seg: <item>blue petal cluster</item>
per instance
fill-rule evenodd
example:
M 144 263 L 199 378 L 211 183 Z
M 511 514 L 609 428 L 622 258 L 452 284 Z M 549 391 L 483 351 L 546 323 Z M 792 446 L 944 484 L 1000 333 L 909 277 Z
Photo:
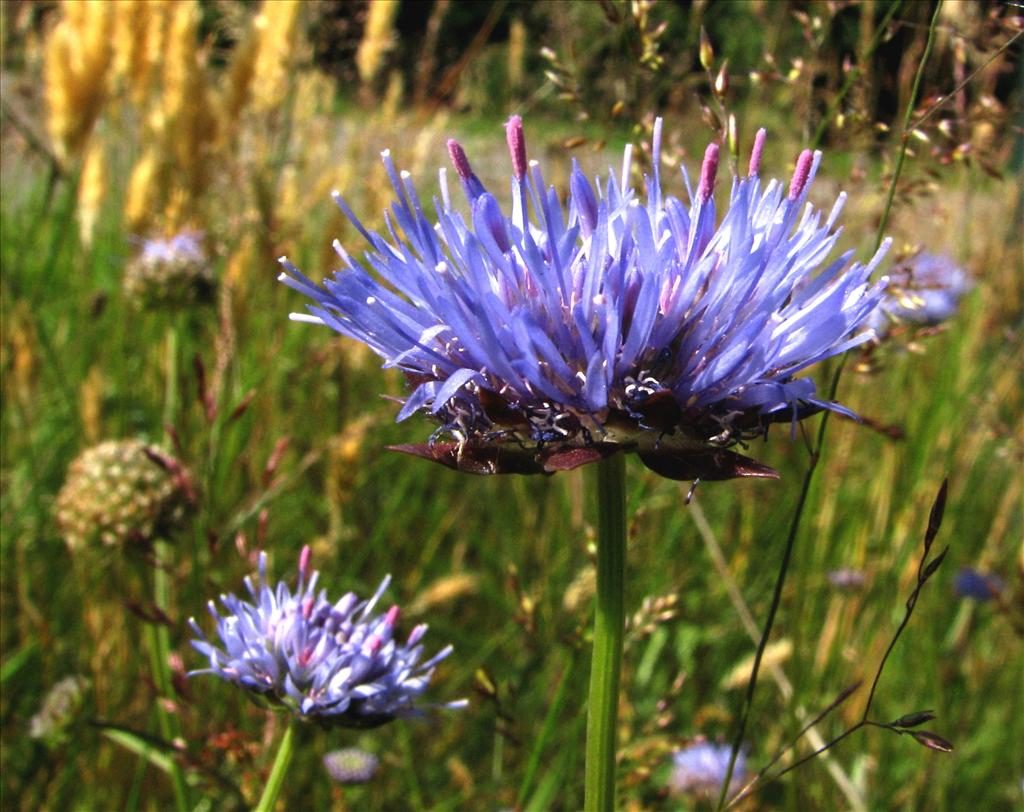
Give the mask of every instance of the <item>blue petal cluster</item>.
M 631 186 L 631 150 L 627 147 L 620 176 L 591 182 L 574 163 L 565 207 L 535 161 L 527 162 L 521 120 L 514 116 L 506 126 L 513 167 L 510 214 L 482 184 L 456 141 L 448 146 L 469 207 L 461 212 L 453 203 L 444 169 L 430 219 L 408 173 L 398 171 L 386 150 L 382 158 L 397 199 L 386 214 L 386 235 L 367 230 L 338 194 L 335 201 L 371 247 L 359 260 L 334 243 L 344 268 L 317 286 L 284 257 L 282 281 L 312 299 L 308 314 L 293 314 L 293 319 L 324 324 L 371 347 L 389 366 L 404 370 L 412 390 L 397 419 L 425 410 L 441 422 L 443 431 L 460 443 L 514 434 L 517 442 L 618 443 L 630 432 L 647 432 L 660 440 L 678 430 L 699 441 L 734 439 L 753 422 L 796 417 L 819 408 L 842 408 L 816 398 L 813 380 L 799 376 L 807 367 L 871 338 L 854 332 L 876 307 L 885 285 L 868 281 L 888 246 L 887 242 L 867 266 L 851 262 L 852 250 L 828 262 L 841 230 L 835 227 L 846 196 L 842 194 L 826 217 L 806 201 L 821 153 L 802 153 L 790 186 L 758 177 L 765 131 L 758 132 L 747 176 L 733 178 L 728 208 L 719 222 L 713 194 L 719 147 L 709 146 L 695 194 L 683 169 L 689 204 L 663 192 L 660 171 L 661 120 L 654 126 L 653 171 L 644 200 Z
M 381 616 L 371 614 L 391 578 L 387 577 L 369 601 L 361 601 L 351 592 L 332 604 L 323 590 L 315 592 L 319 572 L 308 573 L 309 551 L 306 547 L 300 559 L 298 584 L 294 592 L 282 581 L 272 588 L 266 581 L 266 554 L 260 553 L 258 580 L 244 580 L 252 601 L 241 599 L 232 594 L 220 596 L 226 614 L 221 615 L 211 600 L 209 607 L 221 645 L 211 644 L 193 618 L 189 622 L 199 638 L 191 644 L 209 660 L 210 667 L 189 674 L 212 674 L 246 689 L 254 698 L 274 707 L 281 707 L 328 726 L 373 727 L 401 716 L 419 715 L 422 711 L 413 704 L 428 687 L 435 666 L 452 652 L 451 645 L 421 663 L 423 648 L 420 642 L 428 627 L 416 625 L 403 646 L 393 638 L 399 610 L 395 605 Z M 454 702 L 442 707 L 462 707 L 466 702 Z
M 725 780 L 732 748 L 726 744 L 713 744 L 704 740 L 699 740 L 684 748 L 674 752 L 672 756 L 673 764 L 669 779 L 669 786 L 674 792 L 700 795 L 711 795 L 719 792 Z M 737 755 L 730 787 L 736 789 L 746 774 L 746 754 L 741 750 Z

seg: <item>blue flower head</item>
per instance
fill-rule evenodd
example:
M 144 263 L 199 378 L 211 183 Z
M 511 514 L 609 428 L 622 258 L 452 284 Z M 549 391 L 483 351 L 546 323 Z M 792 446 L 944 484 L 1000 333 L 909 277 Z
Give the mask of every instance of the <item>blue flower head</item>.
M 967 598 L 983 602 L 991 600 L 999 596 L 1005 588 L 1005 584 L 997 575 L 970 568 L 962 568 L 956 575 L 954 581 L 954 591 L 960 598 Z
M 332 751 L 326 754 L 323 759 L 324 765 L 332 779 L 342 784 L 352 784 L 365 783 L 372 779 L 379 769 L 379 759 L 373 754 L 358 748 L 351 747 Z
M 845 194 L 825 217 L 806 201 L 821 153 L 802 152 L 790 184 L 761 181 L 759 167 L 766 133 L 757 133 L 747 176 L 733 178 L 728 208 L 719 223 L 713 193 L 719 162 L 718 145 L 707 147 L 695 195 L 683 170 L 689 205 L 663 192 L 660 171 L 661 120 L 654 127 L 652 173 L 644 200 L 631 186 L 631 148 L 627 148 L 620 176 L 591 182 L 574 163 L 565 207 L 526 152 L 522 123 L 516 115 L 506 125 L 513 167 L 510 213 L 483 186 L 458 142 L 449 141 L 449 151 L 468 206 L 455 207 L 444 169 L 430 219 L 408 173 L 398 172 L 387 150 L 382 158 L 395 193 L 383 236 L 365 228 L 338 193 L 334 200 L 371 247 L 360 260 L 335 243 L 344 268 L 317 286 L 284 257 L 282 281 L 312 299 L 308 314 L 293 314 L 293 319 L 322 324 L 364 343 L 405 374 L 411 391 L 397 419 L 425 411 L 441 424 L 429 444 L 396 448 L 474 473 L 547 472 L 575 467 L 619 451 L 636 451 L 650 468 L 676 479 L 772 476 L 774 471 L 725 449 L 764 430 L 770 421 L 796 419 L 823 408 L 845 411 L 839 405 L 818 399 L 813 380 L 799 375 L 808 367 L 872 337 L 852 334 L 876 307 L 885 286 L 868 281 L 888 244 L 865 266 L 851 262 L 852 251 L 826 262 L 841 232 L 835 227 Z
M 918 253 L 897 264 L 889 276 L 889 282 L 883 297 L 864 325 L 875 331 L 877 336 L 885 336 L 894 323 L 905 323 L 934 326 L 951 319 L 957 312 L 961 298 L 972 289 L 972 283 L 966 272 L 948 256 L 925 253 Z
M 199 638 L 191 644 L 209 660 L 210 667 L 189 674 L 212 674 L 246 689 L 255 700 L 272 707 L 282 708 L 326 726 L 375 727 L 398 717 L 421 715 L 422 709 L 414 704 L 427 687 L 437 664 L 451 653 L 451 645 L 423 662 L 423 646 L 419 644 L 428 627 L 416 625 L 403 645 L 393 638 L 400 610 L 395 605 L 382 615 L 371 614 L 391 579 L 386 577 L 372 598 L 362 602 L 351 592 L 332 604 L 323 590 L 317 593 L 318 571 L 309 572 L 309 548 L 305 547 L 300 558 L 298 583 L 294 592 L 282 581 L 272 588 L 266 581 L 266 554 L 261 552 L 258 578 L 244 580 L 252 601 L 229 595 L 220 596 L 226 614 L 221 615 L 211 600 L 209 607 L 222 645 L 211 644 L 193 618 L 189 622 Z M 463 707 L 466 703 L 460 700 L 442 707 Z
M 686 747 L 674 752 L 672 756 L 672 769 L 668 782 L 671 789 L 676 792 L 701 796 L 717 796 L 725 779 L 731 754 L 731 747 L 726 744 L 714 744 L 702 739 L 698 739 Z M 746 770 L 746 754 L 741 750 L 737 756 L 729 789 L 736 790 L 745 778 Z

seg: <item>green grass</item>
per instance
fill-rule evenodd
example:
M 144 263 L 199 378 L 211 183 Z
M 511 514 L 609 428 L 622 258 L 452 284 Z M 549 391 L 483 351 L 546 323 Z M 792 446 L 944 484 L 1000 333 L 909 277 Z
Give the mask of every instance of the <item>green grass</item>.
M 70 183 L 60 182 L 48 200 L 43 169 L 27 161 L 17 185 L 4 182 L 0 259 L 3 268 L 2 631 L 3 805 L 12 809 L 164 809 L 174 796 L 160 760 L 103 733 L 97 722 L 157 735 L 143 623 L 126 605 L 150 600 L 136 552 L 115 550 L 67 551 L 51 516 L 69 462 L 85 447 L 105 437 L 163 438 L 167 331 L 177 330 L 177 397 L 172 420 L 200 487 L 199 511 L 174 542 L 171 645 L 189 668 L 199 666 L 185 621 L 221 591 L 238 591 L 250 565 L 236 552 L 236 533 L 255 546 L 263 508 L 273 573 L 285 577 L 308 542 L 329 592 L 369 592 L 386 572 L 395 574 L 390 598 L 407 607 L 430 587 L 458 572 L 475 577 L 473 590 L 405 617 L 405 623 L 429 621 L 428 650 L 452 641 L 457 651 L 437 672 L 429 694 L 439 701 L 469 696 L 471 708 L 368 732 L 298 728 L 295 756 L 282 796 L 289 808 L 411 809 L 576 809 L 581 805 L 590 601 L 566 609 L 566 592 L 590 559 L 596 514 L 589 477 L 577 471 L 551 478 L 475 478 L 383 451 L 385 444 L 422 441 L 434 427 L 419 419 L 393 424 L 394 406 L 378 394 L 400 394 L 400 382 L 329 331 L 287 321 L 299 298 L 275 281 L 270 256 L 252 259 L 244 288 L 221 306 L 172 315 L 136 313 L 120 295 L 120 275 L 130 251 L 119 217 L 124 176 L 116 176 L 91 249 L 79 244 Z M 1019 247 L 1008 223 L 996 216 L 1010 198 L 1008 186 L 948 173 L 945 195 L 896 210 L 894 234 L 949 250 L 978 274 L 978 285 L 949 329 L 919 342 L 922 353 L 884 348 L 871 375 L 848 368 L 839 390 L 842 401 L 869 417 L 904 428 L 902 441 L 835 419 L 797 543 L 773 639 L 790 640 L 794 653 L 781 665 L 796 691 L 787 702 L 763 671 L 749 728 L 750 762 L 758 767 L 800 727 L 795 708 L 815 713 L 855 679 L 869 679 L 903 612 L 932 500 L 944 476 L 950 479 L 950 500 L 938 543 L 951 546 L 947 561 L 927 588 L 881 682 L 873 717 L 885 721 L 928 707 L 939 717 L 927 726 L 957 745 L 954 755 L 937 754 L 884 730 L 865 730 L 843 743 L 833 755 L 871 809 L 1013 809 L 1021 802 L 1019 744 L 1024 738 L 1020 638 L 995 606 L 959 602 L 950 585 L 958 567 L 979 565 L 1001 573 L 1020 596 L 1021 444 Z M 678 809 L 663 793 L 669 750 L 694 735 L 730 736 L 743 694 L 722 679 L 754 651 L 677 485 L 629 462 L 627 615 L 648 596 L 676 596 L 675 615 L 646 634 L 627 633 L 622 713 L 621 797 L 646 809 Z M 708 483 L 696 495 L 756 622 L 763 622 L 806 458 L 805 445 L 782 429 L 750 452 L 782 471 L 781 482 Z M 283 726 L 221 681 L 197 677 L 176 700 L 188 754 L 215 809 L 258 798 Z M 89 721 L 53 752 L 27 737 L 28 724 L 50 686 L 72 672 L 90 675 Z M 847 803 L 822 760 L 757 793 L 751 809 L 839 809 Z M 384 767 L 372 784 L 332 788 L 318 759 L 329 749 L 353 744 L 376 752 Z M 216 422 L 208 423 L 196 399 L 195 355 L 212 374 L 227 324 L 232 328 Z M 315 276 L 333 223 L 325 200 L 288 251 Z M 347 123 L 354 166 L 384 146 L 373 127 Z M 838 593 L 825 576 L 839 567 L 863 568 L 870 578 L 863 592 Z M 863 689 L 820 726 L 826 738 L 859 718 Z M 853 209 L 845 245 L 870 246 L 872 211 Z M 357 459 L 339 458 L 331 441 L 368 418 Z M 81 401 L 99 383 L 99 437 L 88 437 Z M 275 443 L 291 440 L 269 491 L 262 475 Z M 355 194 L 354 209 L 374 212 L 380 203 L 370 192 Z M 240 419 L 228 415 L 251 388 L 257 395 Z M 216 222 L 217 245 L 235 245 L 239 236 Z M 488 125 L 489 148 L 501 154 L 500 132 Z M 838 157 L 827 157 L 821 175 L 837 177 Z M 587 156 L 598 172 L 607 156 Z

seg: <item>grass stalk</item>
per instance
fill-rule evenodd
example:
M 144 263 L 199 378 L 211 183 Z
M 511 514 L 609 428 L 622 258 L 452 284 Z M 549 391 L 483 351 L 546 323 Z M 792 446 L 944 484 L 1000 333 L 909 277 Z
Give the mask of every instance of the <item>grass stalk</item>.
M 172 745 L 181 737 L 177 716 L 166 707 L 164 702 L 171 699 L 174 693 L 170 669 L 170 639 L 169 630 L 161 617 L 147 624 L 153 678 L 159 695 L 156 708 L 161 737 Z M 155 540 L 153 547 L 153 594 L 155 607 L 162 616 L 166 616 L 169 603 L 168 544 L 162 540 Z M 191 808 L 183 770 L 177 759 L 171 758 L 170 772 L 175 798 L 175 809 L 179 812 L 186 812 Z

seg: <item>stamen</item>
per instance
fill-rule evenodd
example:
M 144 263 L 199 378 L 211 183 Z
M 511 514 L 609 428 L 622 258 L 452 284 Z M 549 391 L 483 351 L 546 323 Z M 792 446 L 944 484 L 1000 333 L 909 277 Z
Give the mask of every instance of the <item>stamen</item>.
M 719 145 L 712 143 L 707 147 L 702 165 L 700 181 L 698 189 L 698 197 L 702 203 L 706 202 L 712 197 L 719 159 Z
M 311 558 L 311 549 L 309 545 L 304 545 L 300 554 L 298 567 L 300 578 L 305 579 L 308 568 Z
M 758 176 L 766 137 L 766 130 L 760 127 L 755 136 L 748 167 L 748 177 L 754 177 Z
M 522 122 L 520 115 L 512 115 L 506 125 L 506 136 L 514 171 L 517 178 L 521 180 L 525 177 L 527 169 L 526 147 Z
M 795 201 L 803 191 L 808 178 L 813 160 L 813 153 L 809 150 L 803 150 L 797 160 L 796 166 L 790 186 L 788 197 L 790 201 Z

